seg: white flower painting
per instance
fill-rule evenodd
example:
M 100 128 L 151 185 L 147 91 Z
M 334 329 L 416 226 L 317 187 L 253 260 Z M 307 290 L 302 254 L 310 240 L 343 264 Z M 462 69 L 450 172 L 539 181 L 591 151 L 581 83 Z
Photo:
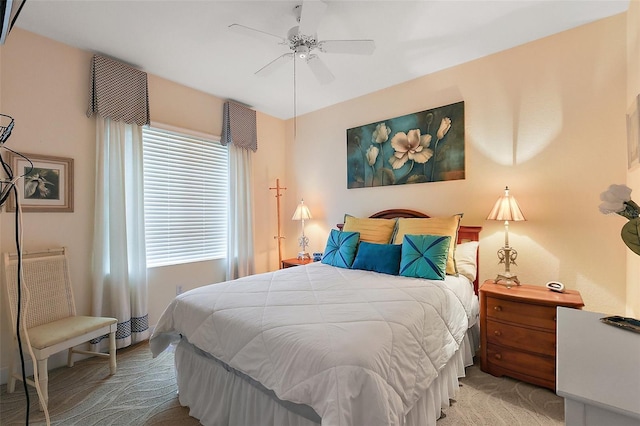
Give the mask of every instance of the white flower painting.
M 464 101 L 449 105 L 364 125 L 347 130 L 347 188 L 357 188 L 465 179 L 464 122 Z

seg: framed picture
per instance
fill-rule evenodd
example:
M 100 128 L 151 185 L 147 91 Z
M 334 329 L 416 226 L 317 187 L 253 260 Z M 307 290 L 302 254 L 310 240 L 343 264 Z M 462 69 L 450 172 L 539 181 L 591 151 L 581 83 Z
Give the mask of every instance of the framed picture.
M 628 110 L 627 117 L 627 137 L 628 159 L 628 170 L 635 169 L 640 163 L 640 99 L 640 95 L 638 95 Z
M 73 159 L 35 154 L 21 154 L 25 157 L 11 153 L 9 160 L 14 176 L 21 176 L 16 185 L 19 203 L 23 212 L 74 212 L 73 195 Z M 16 209 L 16 201 L 12 190 L 6 210 L 13 213 Z
M 406 115 L 382 120 L 353 128 L 347 129 L 347 189 L 434 182 L 465 179 L 465 146 L 464 101 Z

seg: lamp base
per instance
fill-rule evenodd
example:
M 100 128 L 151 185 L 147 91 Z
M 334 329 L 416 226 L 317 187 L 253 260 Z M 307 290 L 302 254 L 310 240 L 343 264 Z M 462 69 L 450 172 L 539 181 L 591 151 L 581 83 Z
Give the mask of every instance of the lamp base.
M 514 284 L 513 285 L 514 282 L 517 287 L 521 285 L 519 280 L 516 275 L 507 274 L 509 275 L 498 274 L 496 278 L 494 279 L 494 283 L 499 284 L 505 285 L 507 288 L 511 288 Z
M 307 252 L 306 252 L 303 251 L 298 253 L 297 258 L 299 260 L 310 260 L 311 258 L 310 254 Z

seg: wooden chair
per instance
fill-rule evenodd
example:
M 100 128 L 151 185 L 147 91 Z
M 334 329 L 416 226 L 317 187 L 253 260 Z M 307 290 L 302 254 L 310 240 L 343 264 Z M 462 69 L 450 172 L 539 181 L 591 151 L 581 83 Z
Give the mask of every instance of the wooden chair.
M 21 305 L 21 339 L 24 351 L 29 351 L 22 324 L 26 325 L 28 337 L 33 354 L 33 362 L 37 364 L 37 377 L 27 380 L 28 385 L 35 386 L 35 380 L 39 383 L 43 399 L 40 409 L 44 409 L 48 402 L 48 369 L 47 362 L 50 355 L 68 349 L 67 366 L 73 367 L 73 353 L 92 355 L 109 358 L 110 376 L 116 373 L 116 358 L 115 335 L 117 327 L 117 319 L 105 317 L 77 316 L 74 300 L 65 248 L 23 254 L 22 267 L 23 272 Z M 16 324 L 18 291 L 17 285 L 18 263 L 17 255 L 4 253 L 4 269 L 10 317 L 14 334 L 13 342 L 17 352 Z M 104 335 L 109 335 L 109 354 L 105 353 L 76 349 L 74 347 Z M 22 380 L 15 351 L 11 358 L 7 391 L 14 392 L 16 380 Z

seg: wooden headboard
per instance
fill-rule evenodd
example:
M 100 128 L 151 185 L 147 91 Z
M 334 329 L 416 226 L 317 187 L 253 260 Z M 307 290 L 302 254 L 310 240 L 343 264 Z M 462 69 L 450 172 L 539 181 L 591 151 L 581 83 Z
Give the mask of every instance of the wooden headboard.
M 371 218 L 382 218 L 386 219 L 401 218 L 428 218 L 431 217 L 421 212 L 407 209 L 390 209 L 386 210 L 380 211 L 369 216 Z M 479 234 L 482 229 L 480 226 L 460 226 L 458 232 L 458 244 L 463 242 L 474 241 L 479 241 Z M 477 272 L 475 281 L 473 282 L 475 294 L 478 294 L 480 270 L 479 265 L 479 249 L 476 258 Z M 344 224 L 338 224 L 337 226 L 341 231 Z

